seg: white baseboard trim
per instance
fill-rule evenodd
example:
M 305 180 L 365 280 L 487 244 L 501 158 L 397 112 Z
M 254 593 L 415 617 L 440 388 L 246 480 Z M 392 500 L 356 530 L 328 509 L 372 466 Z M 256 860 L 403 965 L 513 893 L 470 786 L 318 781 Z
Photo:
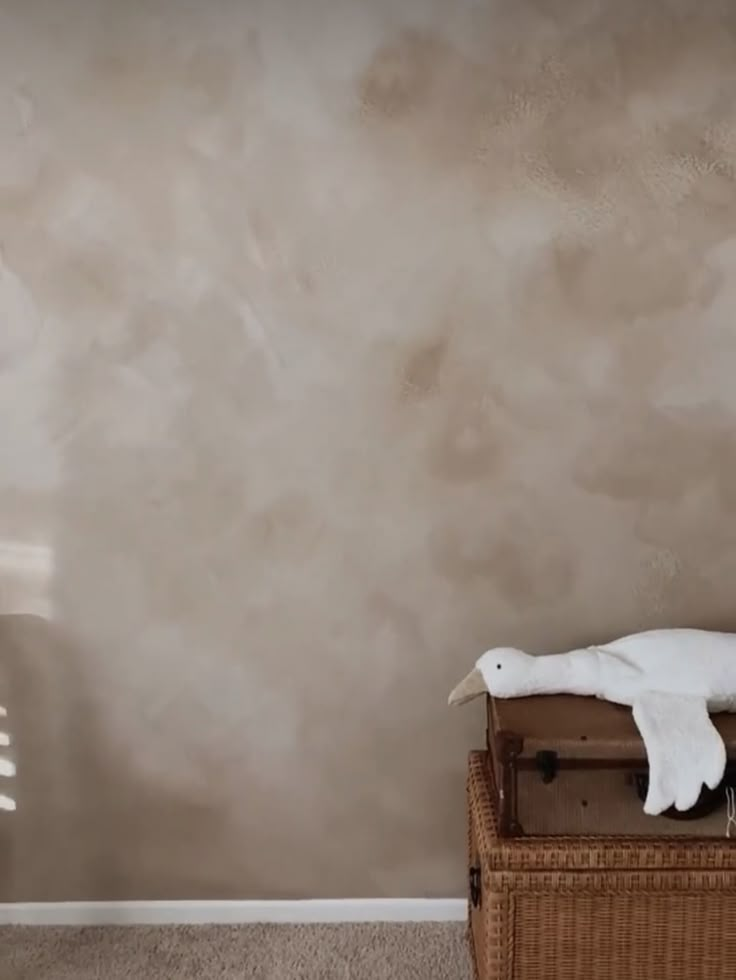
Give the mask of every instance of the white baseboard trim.
M 268 923 L 426 922 L 466 921 L 467 901 L 462 899 L 335 899 L 329 900 L 263 901 L 156 901 L 30 903 L 0 903 L 0 926 L 17 925 L 46 926 L 167 925 L 242 924 Z

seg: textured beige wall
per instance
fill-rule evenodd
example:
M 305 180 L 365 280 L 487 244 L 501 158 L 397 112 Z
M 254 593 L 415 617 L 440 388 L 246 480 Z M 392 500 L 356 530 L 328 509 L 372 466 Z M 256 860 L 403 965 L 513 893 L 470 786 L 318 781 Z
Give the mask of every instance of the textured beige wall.
M 0 899 L 462 895 L 464 884 L 463 780 L 466 750 L 483 737 L 478 708 L 452 713 L 444 706 L 448 690 L 485 646 L 500 642 L 552 650 L 655 624 L 736 627 L 736 7 L 729 2 L 487 0 L 275 0 L 235 3 L 0 0 L 0 613 L 25 614 L 0 621 L 0 672 L 18 776 L 1 780 L 18 801 L 16 813 L 0 813 Z

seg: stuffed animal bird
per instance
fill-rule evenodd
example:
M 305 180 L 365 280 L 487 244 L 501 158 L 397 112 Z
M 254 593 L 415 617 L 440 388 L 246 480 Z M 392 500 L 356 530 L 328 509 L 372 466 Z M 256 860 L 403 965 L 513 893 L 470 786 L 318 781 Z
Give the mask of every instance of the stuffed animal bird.
M 499 699 L 551 694 L 569 694 L 594 697 L 633 708 L 633 717 L 645 745 L 649 767 L 649 787 L 643 811 L 656 816 L 673 805 L 679 810 L 689 810 L 696 802 L 704 785 L 714 790 L 723 779 L 727 759 L 725 745 L 708 715 L 719 712 L 736 712 L 736 634 L 690 629 L 665 629 L 647 631 L 623 637 L 608 644 L 556 654 L 534 656 L 513 648 L 494 648 L 482 654 L 472 672 L 450 693 L 449 704 L 460 704 L 486 692 Z

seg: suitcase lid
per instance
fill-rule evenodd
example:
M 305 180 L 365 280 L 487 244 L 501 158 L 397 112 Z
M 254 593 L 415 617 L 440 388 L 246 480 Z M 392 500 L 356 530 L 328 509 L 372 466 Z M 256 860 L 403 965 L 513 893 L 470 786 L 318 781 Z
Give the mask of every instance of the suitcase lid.
M 497 740 L 516 740 L 519 759 L 535 758 L 539 751 L 554 751 L 562 758 L 586 760 L 646 761 L 646 750 L 634 721 L 631 708 L 618 705 L 595 698 L 572 695 L 543 695 L 513 699 L 497 699 L 486 696 L 489 734 Z M 726 745 L 729 758 L 736 758 L 736 714 L 720 713 L 711 716 Z

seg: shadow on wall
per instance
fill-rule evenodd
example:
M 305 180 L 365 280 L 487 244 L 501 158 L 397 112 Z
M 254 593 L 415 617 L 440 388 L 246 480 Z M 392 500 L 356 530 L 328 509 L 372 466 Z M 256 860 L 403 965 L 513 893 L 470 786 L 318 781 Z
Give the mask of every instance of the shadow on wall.
M 218 833 L 217 816 L 205 802 L 181 799 L 141 778 L 132 760 L 106 738 L 79 667 L 80 659 L 72 641 L 55 626 L 37 615 L 0 615 L 0 703 L 6 710 L 0 729 L 8 734 L 10 745 L 0 748 L 0 757 L 13 765 L 14 775 L 0 779 L 3 794 L 13 802 L 0 812 L 0 902 L 148 898 L 160 898 L 208 888 L 206 878 L 184 858 Z M 166 871 L 158 866 L 157 853 L 166 851 Z M 126 883 L 135 882 L 135 895 L 127 893 Z M 214 882 L 211 893 L 221 897 L 222 891 Z M 178 851 L 181 879 L 176 881 Z

